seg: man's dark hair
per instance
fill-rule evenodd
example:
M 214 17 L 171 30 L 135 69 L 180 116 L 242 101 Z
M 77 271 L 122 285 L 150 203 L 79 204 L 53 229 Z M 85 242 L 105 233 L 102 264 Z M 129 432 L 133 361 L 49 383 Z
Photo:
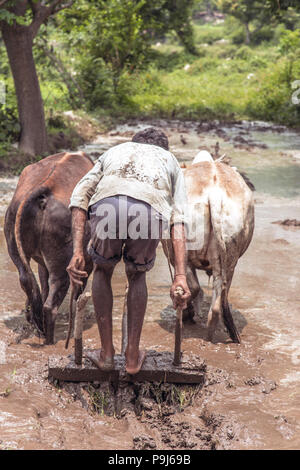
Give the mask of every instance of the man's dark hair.
M 148 144 L 155 145 L 164 148 L 165 150 L 169 150 L 169 145 L 168 138 L 164 132 L 158 129 L 151 127 L 150 127 L 140 131 L 133 136 L 132 141 L 133 142 Z

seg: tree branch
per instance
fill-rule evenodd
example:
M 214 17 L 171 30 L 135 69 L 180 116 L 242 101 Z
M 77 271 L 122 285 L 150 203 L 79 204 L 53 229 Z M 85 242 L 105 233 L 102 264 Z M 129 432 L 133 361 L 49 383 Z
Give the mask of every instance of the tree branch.
M 54 14 L 66 8 L 68 8 L 73 5 L 74 1 L 75 0 L 64 1 L 66 0 L 55 0 L 51 2 L 50 3 L 49 7 L 51 10 L 51 14 Z
M 29 27 L 34 38 L 35 37 L 40 27 L 47 19 L 49 17 L 53 14 L 57 13 L 61 10 L 69 7 L 73 5 L 74 0 L 69 1 L 59 0 L 54 0 L 47 6 L 40 3 L 42 2 L 35 3 L 32 10 L 34 17 L 32 22 Z M 30 6 L 34 3 L 30 0 L 29 0 Z
M 61 7 L 57 9 L 54 13 L 56 13 L 61 10 L 64 9 L 69 8 L 74 4 L 74 0 L 70 0 L 69 2 L 64 3 Z
M 33 15 L 35 15 L 38 9 L 37 7 L 38 5 L 37 3 L 32 1 L 33 0 L 28 0 L 29 5 L 32 11 Z
M 57 55 L 48 48 L 47 42 L 44 38 L 40 40 L 39 45 L 42 49 L 44 53 L 50 60 L 53 66 L 56 67 L 67 87 L 69 92 L 71 107 L 78 104 L 77 98 L 81 107 L 84 103 L 84 98 L 83 93 L 79 85 L 76 80 L 72 75 L 67 69 L 64 64 L 61 60 L 58 55 Z M 78 93 L 78 97 L 74 91 L 71 86 L 71 81 Z

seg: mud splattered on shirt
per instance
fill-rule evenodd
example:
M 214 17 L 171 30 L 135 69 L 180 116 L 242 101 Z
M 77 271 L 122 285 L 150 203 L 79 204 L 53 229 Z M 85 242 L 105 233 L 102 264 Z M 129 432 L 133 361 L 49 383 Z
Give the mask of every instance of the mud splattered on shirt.
M 87 210 L 89 206 L 104 198 L 119 194 L 129 196 L 139 200 L 145 201 L 172 223 L 186 222 L 184 214 L 184 206 L 186 202 L 186 193 L 183 173 L 175 157 L 172 153 L 154 145 L 128 142 L 116 146 L 110 149 L 99 158 L 93 169 L 82 178 L 74 189 L 71 199 L 70 207 L 77 207 Z

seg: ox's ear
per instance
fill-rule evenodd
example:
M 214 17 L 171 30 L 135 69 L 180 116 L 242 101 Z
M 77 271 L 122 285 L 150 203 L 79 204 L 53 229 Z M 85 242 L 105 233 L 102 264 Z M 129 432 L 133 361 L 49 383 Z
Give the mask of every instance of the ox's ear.
M 181 162 L 180 167 L 184 169 L 188 167 L 187 166 L 186 163 L 182 163 Z

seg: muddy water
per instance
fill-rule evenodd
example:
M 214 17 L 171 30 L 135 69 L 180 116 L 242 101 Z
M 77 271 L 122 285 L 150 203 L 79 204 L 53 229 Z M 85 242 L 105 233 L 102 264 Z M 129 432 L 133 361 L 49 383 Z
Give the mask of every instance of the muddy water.
M 21 311 L 24 306 L 24 296 L 19 286 L 17 272 L 7 253 L 3 233 L 3 216 L 16 184 L 17 178 L 0 179 L 0 211 L 1 221 L 0 244 L 1 271 L 0 276 L 1 303 L 0 314 L 0 449 L 113 449 L 156 448 L 295 449 L 300 447 L 300 349 L 299 282 L 300 230 L 295 228 L 285 228 L 272 222 L 289 218 L 300 218 L 300 194 L 299 135 L 284 130 L 277 134 L 271 129 L 260 130 L 258 125 L 248 129 L 246 124 L 239 127 L 224 128 L 221 134 L 214 128 L 199 132 L 195 126 L 173 123 L 157 122 L 168 131 L 172 150 L 179 160 L 189 162 L 200 148 L 213 149 L 217 140 L 220 146 L 220 153 L 231 157 L 233 165 L 247 172 L 256 187 L 256 226 L 253 241 L 237 267 L 230 294 L 235 320 L 241 332 L 242 345 L 231 344 L 222 326 L 218 328 L 215 344 L 208 343 L 205 338 L 205 325 L 211 291 L 205 275 L 198 275 L 205 292 L 203 307 L 195 325 L 185 325 L 183 336 L 184 355 L 195 353 L 207 362 L 207 381 L 188 407 L 186 390 L 181 391 L 181 409 L 158 414 L 156 404 L 145 404 L 141 416 L 136 417 L 129 405 L 121 417 L 92 412 L 86 390 L 49 382 L 47 378 L 47 359 L 50 354 L 66 355 L 64 343 L 67 327 L 67 298 L 61 308 L 56 328 L 56 345 L 47 347 L 28 327 Z M 173 347 L 174 313 L 170 305 L 169 292 L 170 282 L 168 268 L 160 247 L 155 267 L 148 275 L 149 300 L 141 341 L 145 349 L 169 350 Z M 120 352 L 122 306 L 125 286 L 124 266 L 119 264 L 113 276 L 114 302 L 114 334 L 116 351 Z M 91 153 L 101 153 L 111 145 L 128 140 L 136 128 L 143 128 L 146 124 L 133 124 L 117 128 L 109 134 L 99 136 L 98 140 L 84 149 Z M 91 302 L 86 311 L 84 341 L 85 347 L 98 347 L 99 341 Z M 241 134 L 248 142 L 238 143 L 234 138 Z M 261 143 L 266 144 L 268 148 L 261 148 Z

